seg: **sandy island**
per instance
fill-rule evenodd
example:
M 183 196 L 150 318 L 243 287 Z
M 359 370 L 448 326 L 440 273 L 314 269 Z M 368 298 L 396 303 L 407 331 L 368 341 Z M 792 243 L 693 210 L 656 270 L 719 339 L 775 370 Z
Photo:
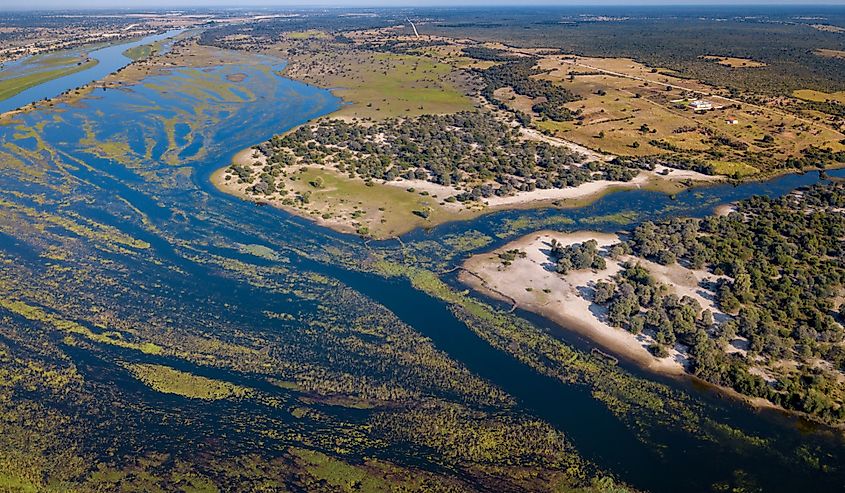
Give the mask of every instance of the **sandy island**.
M 712 294 L 701 287 L 702 282 L 715 281 L 718 277 L 703 270 L 691 270 L 677 264 L 666 266 L 629 256 L 612 259 L 607 256 L 607 249 L 621 240 L 617 234 L 590 232 L 563 233 L 548 231 L 541 231 L 524 237 L 489 253 L 475 255 L 465 262 L 460 281 L 475 289 L 496 298 L 517 304 L 520 308 L 540 314 L 568 330 L 574 331 L 614 354 L 636 363 L 652 371 L 670 375 L 684 375 L 687 362 L 686 349 L 682 344 L 676 344 L 667 358 L 656 358 L 647 349 L 655 341 L 648 331 L 635 335 L 623 329 L 611 326 L 605 320 L 606 309 L 592 302 L 593 287 L 597 281 L 608 280 L 623 269 L 621 264 L 629 260 L 639 261 L 658 282 L 665 284 L 680 297 L 689 296 L 699 302 L 703 309 L 710 309 L 716 317 L 723 316 L 714 303 Z M 566 245 L 595 239 L 607 261 L 607 269 L 602 271 L 582 270 L 563 275 L 557 273 L 549 256 L 552 238 Z M 498 253 L 515 249 L 525 252 L 525 258 L 517 258 L 508 266 L 503 265 Z
M 301 165 L 295 169 L 310 169 L 352 186 L 340 191 L 338 186 L 313 191 L 301 182 L 284 182 L 290 192 L 310 191 L 317 200 L 306 206 L 285 204 L 283 195 L 277 194 L 259 198 L 245 191 L 254 183 L 238 183 L 237 179 L 226 179 L 226 166 L 214 172 L 210 179 L 218 189 L 247 201 L 258 202 L 282 209 L 290 213 L 313 221 L 320 225 L 343 233 L 360 233 L 362 225 L 367 227 L 369 237 L 382 238 L 400 235 L 419 227 L 431 227 L 450 221 L 470 219 L 482 214 L 505 209 L 536 208 L 553 206 L 565 208 L 583 206 L 609 193 L 626 190 L 642 189 L 673 193 L 686 189 L 691 181 L 693 185 L 720 181 L 722 177 L 705 175 L 697 172 L 659 167 L 652 171 L 641 171 L 638 176 L 628 182 L 599 180 L 584 183 L 575 187 L 544 189 L 516 193 L 505 197 L 493 196 L 474 202 L 445 202 L 445 198 L 459 194 L 461 190 L 423 180 L 398 179 L 391 181 L 374 180 L 375 186 L 365 188 L 363 180 L 342 175 L 328 166 Z M 266 156 L 254 157 L 252 147 L 235 154 L 232 163 L 250 167 L 256 162 L 266 164 Z M 420 198 L 416 202 L 409 200 L 391 201 L 386 193 L 379 193 L 379 186 L 382 192 L 415 194 Z M 426 207 L 433 212 L 425 221 L 413 215 L 413 210 Z M 372 199 L 379 196 L 386 200 L 376 204 Z M 366 214 L 354 214 L 358 210 L 364 210 Z

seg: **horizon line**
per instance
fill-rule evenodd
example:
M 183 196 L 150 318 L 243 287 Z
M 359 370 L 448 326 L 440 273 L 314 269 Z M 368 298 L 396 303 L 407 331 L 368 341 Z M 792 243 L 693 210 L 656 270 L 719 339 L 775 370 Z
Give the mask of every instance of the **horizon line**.
M 433 8 L 448 9 L 467 8 L 488 9 L 491 5 L 482 5 L 477 2 L 466 2 L 404 4 L 369 4 L 365 2 L 349 4 L 293 4 L 215 5 L 199 5 L 187 4 L 155 5 L 131 7 L 116 5 L 94 5 L 26 7 L 0 7 L 0 12 L 30 12 L 110 10 L 115 11 L 136 11 L 140 13 L 147 11 L 169 11 L 202 9 L 233 10 L 266 9 L 390 9 Z M 790 7 L 801 8 L 824 7 L 845 7 L 845 1 L 841 0 L 820 1 L 806 4 L 788 0 L 780 1 L 727 3 L 723 2 L 701 1 L 664 3 L 659 0 L 649 0 L 636 4 L 626 3 L 622 0 L 616 0 L 612 2 L 578 1 L 557 5 L 546 2 L 534 3 L 519 3 L 515 0 L 511 3 L 502 3 L 491 6 L 497 8 L 518 8 L 533 7 L 556 8 L 579 7 L 623 7 L 627 8 L 648 7 L 718 7 L 727 8 L 750 7 Z

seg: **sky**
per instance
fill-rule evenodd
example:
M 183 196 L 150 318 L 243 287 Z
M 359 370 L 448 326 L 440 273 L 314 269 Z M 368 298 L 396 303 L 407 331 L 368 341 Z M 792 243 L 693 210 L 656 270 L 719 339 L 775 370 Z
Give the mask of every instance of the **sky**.
M 291 7 L 320 6 L 357 7 L 380 6 L 441 6 L 530 5 L 666 5 L 735 5 L 739 4 L 818 5 L 824 4 L 833 5 L 845 5 L 845 0 L 673 0 L 514 0 L 411 0 L 407 1 L 395 0 L 0 0 L 0 10 L 12 10 L 54 8 L 124 8 L 135 9 L 167 7 L 171 8 L 184 7 L 270 6 Z

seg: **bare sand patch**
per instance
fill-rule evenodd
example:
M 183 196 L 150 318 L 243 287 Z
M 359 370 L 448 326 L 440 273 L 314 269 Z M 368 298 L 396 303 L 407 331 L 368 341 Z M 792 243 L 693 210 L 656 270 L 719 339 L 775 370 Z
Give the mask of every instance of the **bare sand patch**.
M 841 50 L 827 49 L 818 49 L 813 52 L 817 55 L 828 58 L 845 59 L 845 51 Z
M 826 24 L 813 24 L 812 27 L 820 31 L 827 32 L 837 33 L 841 33 L 845 32 L 845 28 L 838 26 Z
M 719 314 L 712 295 L 700 286 L 703 281 L 715 281 L 715 276 L 704 271 L 691 270 L 680 265 L 664 266 L 625 255 L 616 260 L 607 257 L 607 269 L 601 271 L 581 270 L 562 275 L 555 271 L 549 256 L 552 239 L 566 245 L 595 240 L 603 251 L 620 241 L 620 235 L 587 231 L 568 233 L 542 231 L 521 238 L 492 252 L 473 256 L 464 265 L 465 272 L 461 276 L 462 281 L 475 289 L 497 298 L 516 303 L 519 307 L 539 314 L 555 322 L 564 328 L 585 337 L 611 352 L 655 372 L 673 375 L 684 374 L 687 361 L 685 348 L 679 344 L 671 350 L 668 358 L 656 358 L 647 350 L 654 340 L 647 332 L 636 335 L 611 325 L 606 320 L 606 309 L 592 302 L 592 294 L 595 284 L 600 281 L 608 281 L 623 268 L 621 264 L 628 260 L 638 261 L 660 282 L 665 284 L 680 297 L 689 296 L 699 302 L 703 308 Z M 506 267 L 497 254 L 514 249 L 525 252 L 525 258 L 518 257 Z

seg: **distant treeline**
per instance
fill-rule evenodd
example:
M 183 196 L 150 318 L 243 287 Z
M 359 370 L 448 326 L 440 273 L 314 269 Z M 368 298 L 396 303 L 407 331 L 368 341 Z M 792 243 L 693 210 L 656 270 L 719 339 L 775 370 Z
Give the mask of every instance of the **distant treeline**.
M 565 53 L 574 53 L 586 56 L 629 57 L 655 67 L 666 67 L 685 76 L 741 90 L 772 94 L 789 94 L 794 90 L 808 88 L 829 92 L 845 90 L 845 59 L 818 56 L 814 51 L 820 48 L 845 50 L 845 36 L 839 33 L 821 31 L 788 17 L 780 18 L 774 12 L 752 19 L 731 18 L 719 20 L 688 16 L 665 15 L 627 16 L 623 19 L 603 22 L 586 22 L 576 19 L 566 22 L 552 22 L 547 18 L 555 12 L 527 10 L 519 16 L 509 12 L 485 12 L 486 19 L 480 19 L 477 13 L 468 12 L 444 19 L 443 23 L 427 26 L 427 31 L 442 35 L 500 42 L 515 46 L 556 48 Z M 716 55 L 751 59 L 763 62 L 768 66 L 753 68 L 732 68 L 701 59 L 700 55 Z M 828 17 L 826 23 L 845 26 L 845 16 Z

